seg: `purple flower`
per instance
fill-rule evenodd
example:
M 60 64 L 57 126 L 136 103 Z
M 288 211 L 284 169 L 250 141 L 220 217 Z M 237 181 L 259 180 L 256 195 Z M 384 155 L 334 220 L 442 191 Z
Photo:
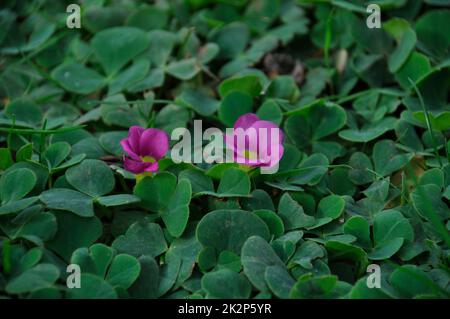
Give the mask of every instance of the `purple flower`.
M 284 152 L 283 144 L 284 135 L 280 128 L 275 124 L 271 122 L 259 119 L 257 115 L 252 113 L 248 113 L 239 117 L 235 123 L 231 135 L 228 130 L 225 139 L 227 147 L 233 151 L 235 162 L 249 166 L 260 167 L 272 167 L 278 164 L 282 157 Z
M 162 130 L 151 128 L 147 129 L 137 126 L 132 126 L 129 130 L 128 138 L 122 140 L 120 143 L 124 151 L 127 153 L 129 157 L 124 157 L 124 166 L 126 170 L 135 174 L 139 174 L 158 171 L 158 161 L 165 155 L 169 148 L 169 144 L 168 135 Z

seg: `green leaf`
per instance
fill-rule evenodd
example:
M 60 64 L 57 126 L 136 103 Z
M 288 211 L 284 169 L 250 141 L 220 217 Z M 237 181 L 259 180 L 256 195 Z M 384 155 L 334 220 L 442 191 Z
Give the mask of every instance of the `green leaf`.
M 196 234 L 198 240 L 204 247 L 214 247 L 217 253 L 226 250 L 239 254 L 242 246 L 247 239 L 252 236 L 259 236 L 267 240 L 269 239 L 270 235 L 268 228 L 262 220 L 254 214 L 249 212 L 237 210 L 218 210 L 206 214 L 200 221 L 197 227 Z
M 416 83 L 431 71 L 431 66 L 428 57 L 422 54 L 417 52 L 413 52 L 409 57 L 402 67 L 398 70 L 396 74 L 396 78 L 400 85 L 406 89 L 411 89 L 412 85 L 409 79 Z
M 304 148 L 324 137 L 328 136 L 336 132 L 344 126 L 347 120 L 346 114 L 343 108 L 336 104 L 330 104 L 316 103 L 297 109 L 294 114 L 293 111 L 289 112 L 292 116 L 288 118 L 285 124 L 286 131 L 289 136 L 300 148 Z M 297 129 L 302 126 L 302 130 Z
M 150 62 L 146 60 L 141 59 L 134 63 L 130 66 L 118 74 L 114 76 L 113 80 L 110 82 L 109 89 L 109 94 L 112 95 L 118 93 L 131 87 L 137 83 L 144 78 L 147 74 L 150 66 Z
M 331 104 L 323 107 L 317 106 L 312 108 L 309 114 L 309 116 L 313 121 L 317 121 L 317 125 L 314 126 L 313 139 L 317 140 L 327 136 L 337 131 L 345 125 L 346 121 L 346 114 L 344 109 L 340 106 L 335 104 Z
M 173 48 L 177 41 L 177 37 L 176 34 L 163 30 L 154 30 L 148 33 L 150 43 L 147 56 L 152 64 L 159 67 L 165 64 L 169 58 Z
M 44 288 L 49 287 L 58 279 L 60 272 L 57 267 L 52 264 L 39 264 L 32 268 L 27 270 L 21 274 L 10 281 L 5 288 L 8 293 L 13 294 L 20 294 L 33 291 Z
M 36 184 L 37 180 L 35 173 L 29 169 L 25 168 L 19 168 L 17 169 L 11 170 L 3 174 L 0 179 L 0 197 L 3 204 L 16 201 L 21 199 L 29 193 L 33 189 Z
M 355 128 L 343 130 L 338 133 L 341 138 L 350 141 L 360 143 L 365 143 L 371 141 L 384 134 L 388 131 L 394 129 L 397 120 L 391 117 L 387 117 L 376 123 L 368 123 L 364 125 L 359 129 Z
M 189 58 L 191 59 L 187 59 L 170 63 L 166 68 L 166 72 L 171 75 L 178 79 L 183 80 L 189 80 L 191 79 L 200 72 L 201 68 L 200 68 L 199 64 L 195 58 Z
M 167 11 L 165 8 L 161 8 L 157 6 L 145 6 L 132 13 L 127 19 L 126 24 L 129 26 L 137 27 L 147 31 L 155 29 L 164 29 L 167 24 L 169 16 Z
M 272 122 L 278 125 L 280 125 L 282 120 L 282 112 L 276 101 L 271 99 L 268 99 L 260 106 L 256 113 L 261 120 L 264 120 Z
M 220 181 L 217 191 L 218 197 L 223 197 L 248 196 L 250 192 L 250 182 L 248 177 L 246 173 L 238 169 L 232 168 L 226 170 Z
M 295 283 L 295 281 L 288 272 L 285 268 L 278 265 L 270 266 L 266 268 L 265 272 L 264 277 L 268 286 L 273 293 L 279 298 L 288 299 L 290 292 L 292 288 Z
M 51 74 L 52 79 L 65 89 L 71 92 L 82 94 L 86 95 L 100 90 L 105 84 L 105 78 L 93 70 L 76 63 L 72 63 L 68 62 L 61 65 L 54 69 Z
M 78 264 L 84 273 L 88 272 L 93 274 L 98 275 L 103 278 L 105 277 L 108 268 L 115 254 L 115 250 L 103 244 L 93 244 L 89 249 L 85 248 L 80 248 L 73 252 L 70 262 L 74 264 Z
M 394 142 L 390 140 L 383 140 L 376 143 L 373 149 L 373 159 L 375 167 L 376 172 L 383 176 L 389 175 L 405 166 L 412 158 L 414 154 L 400 153 L 396 147 Z
M 31 160 L 31 159 L 33 152 L 33 145 L 32 143 L 28 143 L 24 145 L 17 151 L 16 156 L 16 161 L 18 162 L 22 161 Z
M 444 179 L 444 171 L 438 168 L 434 168 L 428 170 L 420 177 L 419 184 L 420 185 L 434 184 L 435 185 L 441 189 L 444 187 L 445 180 Z
M 352 154 L 349 160 L 349 164 L 352 168 L 348 173 L 348 177 L 354 184 L 358 185 L 362 185 L 367 184 L 374 181 L 375 177 L 371 171 L 373 170 L 373 166 L 371 161 L 369 157 L 365 153 L 361 152 L 356 152 Z
M 269 288 L 266 282 L 265 275 L 268 268 L 272 266 L 278 266 L 284 269 L 284 264 L 265 239 L 257 235 L 248 238 L 242 248 L 241 258 L 244 270 L 244 273 L 253 285 L 260 291 L 269 291 Z
M 345 201 L 341 196 L 335 195 L 329 195 L 329 196 L 322 198 L 318 205 L 317 216 L 321 218 L 328 217 L 332 219 L 336 219 L 340 217 L 340 216 L 343 212 L 345 207 Z
M 80 288 L 69 289 L 66 296 L 70 299 L 117 299 L 117 294 L 111 285 L 98 276 L 91 274 L 86 273 L 82 273 L 80 278 L 81 286 Z
M 219 95 L 223 98 L 233 91 L 239 91 L 247 94 L 253 97 L 259 95 L 262 89 L 262 85 L 261 85 L 259 77 L 255 75 L 244 75 L 246 76 L 234 77 L 225 80 L 220 84 L 219 89 Z
M 352 235 L 356 237 L 357 241 L 356 243 L 360 245 L 364 248 L 371 248 L 370 230 L 370 226 L 367 220 L 360 216 L 353 216 L 347 220 L 343 227 L 344 233 Z
M 20 268 L 21 272 L 31 269 L 34 266 L 41 260 L 43 253 L 41 248 L 37 247 L 30 249 L 25 255 L 24 254 L 20 260 Z
M 66 142 L 56 142 L 58 143 L 51 144 L 46 150 L 43 154 L 43 157 L 47 164 L 50 169 L 57 167 L 66 159 L 69 155 L 71 151 L 71 145 Z
M 128 229 L 125 235 L 122 235 L 116 238 L 111 246 L 121 253 L 125 253 L 137 257 L 144 255 L 155 257 L 161 254 L 167 250 L 167 245 L 161 228 L 158 224 L 145 222 L 136 222 Z
M 166 262 L 172 264 L 180 263 L 179 272 L 175 283 L 175 287 L 180 287 L 184 282 L 190 278 L 193 273 L 195 264 L 198 256 L 201 250 L 201 244 L 197 240 L 195 236 L 195 224 L 190 224 L 184 233 L 182 237 L 174 239 L 171 244 L 165 256 Z
M 270 232 L 275 238 L 280 236 L 284 234 L 285 229 L 284 226 L 283 221 L 277 214 L 270 210 L 264 209 L 259 209 L 261 210 L 257 210 L 253 211 L 253 213 L 263 220 L 266 224 L 269 229 Z
M 417 21 L 415 27 L 419 41 L 425 45 L 427 49 L 431 50 L 435 54 L 441 57 L 445 57 L 448 56 L 450 45 L 450 37 L 446 27 L 450 18 L 450 10 L 441 9 L 429 11 L 422 15 Z
M 128 134 L 127 132 L 123 131 L 114 131 L 112 132 L 107 132 L 103 134 L 99 137 L 99 142 L 104 149 L 108 152 L 114 155 L 119 156 L 124 154 L 124 152 L 120 144 L 120 140 L 127 138 Z
M 362 278 L 356 282 L 351 291 L 349 295 L 350 299 L 390 299 L 389 295 L 385 293 L 383 289 L 377 289 L 369 288 L 367 285 L 367 278 Z
M 44 192 L 40 195 L 40 199 L 47 207 L 51 209 L 64 210 L 72 212 L 80 216 L 85 217 L 90 217 L 94 216 L 93 205 L 92 198 L 82 193 L 69 189 L 58 188 L 54 188 Z
M 209 176 L 206 176 L 204 172 L 200 170 L 196 169 L 188 169 L 179 173 L 178 178 L 180 180 L 184 178 L 189 180 L 191 184 L 193 194 L 204 192 L 214 192 L 214 186 L 212 180 Z
M 405 239 L 401 238 L 393 238 L 383 242 L 383 243 L 375 247 L 368 255 L 368 257 L 372 260 L 383 260 L 387 259 L 391 257 L 397 252 L 398 252 L 403 245 Z
M 242 299 L 249 298 L 251 293 L 251 286 L 246 277 L 240 274 L 230 270 L 226 269 L 216 271 L 207 273 L 202 278 L 201 282 L 202 288 L 207 294 L 207 298 L 230 299 Z
M 310 276 L 306 276 L 299 279 L 292 289 L 290 295 L 291 298 L 300 299 L 321 299 L 332 298 L 334 289 L 336 288 L 338 281 L 337 276 L 331 275 L 327 275 L 323 276 L 314 277 Z
M 441 191 L 439 187 L 433 184 L 419 185 L 411 194 L 412 201 L 415 208 L 422 217 L 430 221 L 435 220 L 433 215 L 437 215 L 440 219 L 445 220 L 450 217 L 450 210 L 441 198 Z
M 403 298 L 413 298 L 419 295 L 428 294 L 435 296 L 439 296 L 439 289 L 437 286 L 425 272 L 414 265 L 404 265 L 399 267 L 393 271 L 390 277 L 390 281 L 393 287 L 400 292 Z
M 228 168 L 228 166 L 223 166 L 224 169 L 221 173 L 221 177 L 217 192 L 203 191 L 196 194 L 198 195 L 209 195 L 221 198 L 230 197 L 248 197 L 250 193 L 250 180 L 247 174 L 243 171 L 234 167 Z
M 138 258 L 141 270 L 139 276 L 133 284 L 129 289 L 130 295 L 134 298 L 141 298 L 152 299 L 158 297 L 159 273 L 159 268 L 154 258 L 147 256 L 142 256 Z
M 54 237 L 57 228 L 55 216 L 53 214 L 46 212 L 41 212 L 34 210 L 35 211 L 24 212 L 20 214 L 10 223 L 6 223 L 1 226 L 2 230 L 12 239 L 24 238 L 33 242 L 38 245 L 42 245 L 42 241 L 47 241 Z M 27 216 L 30 212 L 35 214 Z
M 228 127 L 233 127 L 235 122 L 242 115 L 252 112 L 253 105 L 253 101 L 252 97 L 248 94 L 244 92 L 238 91 L 232 91 L 224 97 L 220 104 L 219 111 L 218 110 L 219 119 Z
M 141 270 L 140 264 L 136 258 L 132 256 L 124 254 L 120 254 L 115 256 L 110 266 L 106 277 L 106 281 L 114 287 L 119 286 L 124 289 L 128 289 L 138 277 Z
M 404 242 L 412 242 L 414 239 L 414 231 L 408 220 L 399 212 L 394 210 L 389 210 L 387 211 L 381 212 L 375 215 L 374 222 L 374 229 L 373 236 L 375 249 L 369 254 L 369 258 L 376 260 L 381 260 L 389 258 L 397 252 L 402 246 Z
M 33 196 L 35 197 L 32 197 L 21 199 L 17 201 L 12 201 L 8 203 L 1 206 L 0 207 L 0 215 L 5 215 L 18 212 L 28 207 L 33 204 L 40 199 L 39 198 L 38 196 Z
M 309 227 L 315 224 L 315 218 L 304 213 L 303 207 L 289 195 L 289 193 L 284 193 L 280 200 L 278 208 L 278 214 L 283 221 L 286 230 L 289 230 Z
M 38 125 L 42 121 L 42 117 L 43 117 L 41 108 L 32 101 L 32 100 L 24 98 L 20 98 L 13 101 L 7 105 L 5 109 L 5 113 L 9 118 L 13 118 L 17 121 L 20 121 L 29 125 L 34 126 Z
M 176 237 L 180 237 L 183 233 L 187 225 L 189 217 L 189 205 L 191 198 L 192 194 L 191 185 L 188 179 L 181 179 L 178 184 L 167 206 L 161 213 L 161 217 L 163 221 L 166 226 L 168 231 L 172 236 Z
M 147 177 L 140 181 L 136 186 L 134 190 L 134 194 L 141 199 L 142 205 L 146 208 L 154 212 L 158 212 L 163 209 L 168 205 L 169 201 L 175 190 L 177 181 L 176 176 L 170 173 L 166 172 L 161 172 L 151 177 Z
M 60 255 L 66 260 L 69 260 L 74 250 L 80 247 L 88 247 L 98 239 L 102 234 L 102 224 L 97 217 L 92 217 L 88 218 L 79 216 L 72 213 L 61 212 L 56 213 L 57 224 L 58 230 L 53 240 L 48 243 L 48 247 Z
M 219 45 L 220 49 L 220 53 L 219 54 L 221 58 L 233 58 L 238 56 L 246 47 L 250 37 L 250 34 L 247 25 L 241 22 L 234 22 L 229 24 L 228 24 L 214 32 L 211 37 L 211 40 Z
M 395 210 L 386 210 L 388 211 L 381 212 L 375 215 L 374 222 L 374 235 L 373 233 L 374 243 L 376 246 L 383 243 L 383 242 L 397 237 L 403 238 L 407 241 L 413 241 L 414 237 L 414 233 L 412 228 L 408 220 L 399 212 Z
M 113 207 L 137 203 L 141 202 L 139 198 L 133 195 L 129 194 L 120 194 L 116 195 L 104 196 L 98 198 L 97 201 L 99 204 L 108 207 Z
M 442 132 L 446 130 L 450 129 L 450 113 L 449 111 L 445 111 L 438 114 L 428 113 L 428 116 L 430 121 L 430 125 L 432 128 L 434 130 Z M 426 117 L 424 112 L 422 111 L 417 111 L 413 113 L 414 118 L 425 124 L 426 124 Z
M 115 27 L 96 33 L 91 42 L 92 47 L 96 55 L 106 74 L 111 75 L 116 73 L 132 59 L 147 48 L 149 44 L 149 39 L 146 33 L 136 28 L 128 27 Z
M 225 250 L 220 253 L 218 258 L 217 259 L 217 268 L 220 269 L 226 269 L 231 270 L 237 273 L 240 272 L 241 268 L 242 268 L 240 256 L 239 256 L 234 253 L 230 251 Z
M 357 264 L 359 271 L 365 271 L 365 267 L 367 266 L 367 255 L 365 251 L 361 248 L 354 245 L 350 244 L 340 241 L 333 240 L 329 240 L 325 242 L 325 247 L 328 252 L 330 260 L 344 261 L 349 262 L 347 261 L 352 261 Z
M 314 268 L 312 262 L 316 259 L 324 257 L 325 253 L 324 249 L 320 245 L 313 241 L 305 241 L 299 246 L 290 260 L 288 265 L 299 265 L 310 270 Z
M 310 156 L 302 161 L 297 169 L 292 170 L 297 173 L 288 179 L 288 182 L 301 185 L 306 184 L 311 185 L 309 186 L 315 185 L 320 182 L 325 173 L 327 172 L 329 163 L 328 158 L 324 155 L 319 153 L 315 153 Z
M 5 170 L 14 164 L 11 154 L 10 150 L 6 148 L 0 148 L 0 170 Z
M 102 196 L 112 191 L 114 188 L 115 183 L 114 176 L 109 167 L 103 162 L 99 160 L 90 160 L 85 160 L 80 164 L 74 167 L 69 168 L 66 173 L 66 179 L 76 189 L 92 197 L 97 197 Z
M 388 62 L 389 72 L 393 73 L 397 72 L 403 65 L 407 60 L 411 53 L 415 47 L 417 39 L 416 35 L 414 31 L 409 29 L 404 32 L 402 37 L 395 51 L 389 56 Z
M 192 89 L 185 89 L 176 99 L 176 103 L 181 105 L 185 105 L 187 107 L 192 109 L 200 115 L 205 116 L 210 116 L 216 112 L 219 106 L 219 102 L 215 99 L 209 96 L 202 92 L 197 91 Z

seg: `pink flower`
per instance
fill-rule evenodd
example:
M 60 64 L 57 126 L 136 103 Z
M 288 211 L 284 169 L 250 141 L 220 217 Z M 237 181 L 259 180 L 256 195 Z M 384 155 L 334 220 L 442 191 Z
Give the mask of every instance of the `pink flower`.
M 132 126 L 129 130 L 128 138 L 122 140 L 120 143 L 124 151 L 127 153 L 129 157 L 124 157 L 124 166 L 126 170 L 135 174 L 139 174 L 158 171 L 158 161 L 165 155 L 169 148 L 169 143 L 168 136 L 163 130 L 151 128 L 147 129 L 137 126 Z
M 235 162 L 249 166 L 260 167 L 272 167 L 280 161 L 284 152 L 283 144 L 284 135 L 280 128 L 275 124 L 271 122 L 259 119 L 257 115 L 252 113 L 248 113 L 239 117 L 235 123 L 231 135 L 228 128 L 225 137 L 227 148 L 233 150 Z

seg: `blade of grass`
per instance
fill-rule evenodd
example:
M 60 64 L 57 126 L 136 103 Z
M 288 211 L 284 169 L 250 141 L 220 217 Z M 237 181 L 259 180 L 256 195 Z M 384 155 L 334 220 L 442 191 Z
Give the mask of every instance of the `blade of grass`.
M 334 11 L 334 7 L 330 12 L 327 19 L 326 24 L 326 30 L 324 44 L 324 52 L 325 62 L 327 67 L 330 67 L 329 54 L 331 44 L 332 36 L 333 19 Z
M 11 127 L 8 128 L 0 127 L 0 132 L 4 132 L 18 134 L 35 134 L 42 135 L 40 134 L 47 135 L 58 134 L 65 133 L 73 131 L 84 128 L 87 125 L 76 125 L 78 126 L 74 126 L 58 129 L 22 129 Z
M 435 154 L 437 158 L 441 168 L 443 167 L 443 164 L 438 152 L 437 145 L 434 134 L 433 133 L 431 122 L 429 118 L 429 115 L 421 94 L 419 90 L 414 82 L 411 78 L 408 78 L 409 82 L 410 82 L 419 98 L 421 106 L 425 116 L 425 119 L 428 131 L 429 131 Z

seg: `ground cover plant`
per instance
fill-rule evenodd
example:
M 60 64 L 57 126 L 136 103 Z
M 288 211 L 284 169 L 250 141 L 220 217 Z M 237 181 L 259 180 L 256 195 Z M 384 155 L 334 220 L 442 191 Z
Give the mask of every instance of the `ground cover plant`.
M 448 298 L 450 294 L 449 250 L 450 240 L 450 104 L 450 0 L 322 1 L 284 0 L 83 1 L 77 4 L 81 7 L 80 28 L 69 28 L 70 1 L 2 1 L 0 18 L 0 296 L 7 298 Z M 195 120 L 202 120 L 203 130 L 213 127 L 223 129 L 260 121 L 282 129 L 282 154 L 277 173 L 262 175 L 260 167 L 230 163 L 175 163 L 170 154 L 176 142 L 169 137 L 175 128 L 193 129 Z M 381 11 L 381 28 L 370 28 L 368 6 L 377 3 Z

